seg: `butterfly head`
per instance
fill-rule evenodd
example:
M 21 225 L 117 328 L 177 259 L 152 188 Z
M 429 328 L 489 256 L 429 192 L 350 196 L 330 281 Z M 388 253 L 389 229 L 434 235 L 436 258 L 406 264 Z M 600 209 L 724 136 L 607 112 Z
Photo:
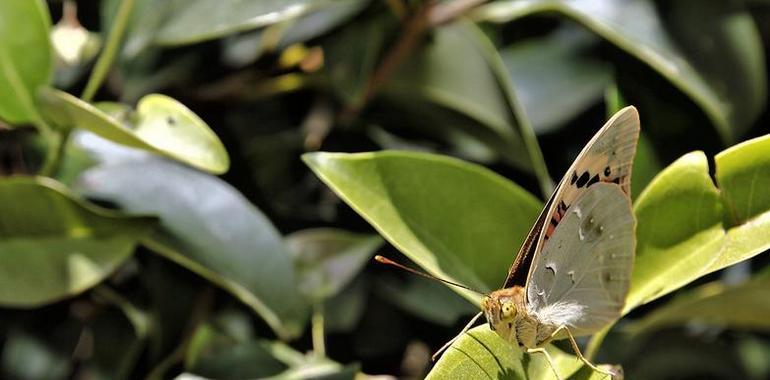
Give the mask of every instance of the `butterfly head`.
M 487 320 L 491 329 L 495 331 L 502 337 L 506 339 L 511 339 L 515 333 L 514 328 L 517 319 L 524 310 L 523 295 L 523 288 L 519 287 L 515 287 L 498 290 L 487 295 L 482 299 L 481 306 Z

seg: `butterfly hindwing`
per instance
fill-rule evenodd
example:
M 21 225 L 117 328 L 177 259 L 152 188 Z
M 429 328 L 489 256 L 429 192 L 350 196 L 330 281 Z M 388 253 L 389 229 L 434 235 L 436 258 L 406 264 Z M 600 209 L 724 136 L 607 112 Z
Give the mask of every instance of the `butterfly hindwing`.
M 531 231 L 509 271 L 503 288 L 525 284 L 531 276 L 532 263 L 543 249 L 574 202 L 591 187 L 598 183 L 611 183 L 617 185 L 627 196 L 630 192 L 631 170 L 639 133 L 639 117 L 636 109 L 631 106 L 619 111 L 600 129 L 579 154 L 557 187 Z
M 532 275 L 528 282 L 527 295 L 529 312 L 536 315 L 541 322 L 557 326 L 568 325 L 574 336 L 593 333 L 619 317 L 629 286 L 634 254 L 635 240 L 634 234 L 635 224 L 630 201 L 618 185 L 599 183 L 580 195 L 564 216 L 544 248 L 532 264 Z

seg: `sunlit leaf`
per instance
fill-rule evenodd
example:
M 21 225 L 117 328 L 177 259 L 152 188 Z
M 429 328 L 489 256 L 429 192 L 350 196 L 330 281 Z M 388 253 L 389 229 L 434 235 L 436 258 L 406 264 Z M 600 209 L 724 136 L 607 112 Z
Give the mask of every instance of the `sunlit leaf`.
M 505 341 L 485 324 L 470 330 L 454 343 L 441 357 L 428 375 L 426 379 L 452 379 L 456 378 L 481 379 L 504 379 L 508 380 L 523 379 L 533 380 L 538 379 L 554 379 L 553 371 L 542 353 L 528 354 L 519 349 L 518 345 L 509 343 Z M 573 356 L 565 353 L 550 345 L 546 347 L 555 363 L 557 371 L 561 378 L 580 379 L 604 379 L 606 375 L 592 371 L 588 368 L 581 369 L 582 363 Z
M 53 61 L 49 36 L 51 22 L 46 3 L 41 0 L 5 0 L 0 2 L 0 62 L 0 93 L 5 95 L 0 99 L 0 119 L 15 124 L 31 122 L 37 118 L 35 107 L 35 92 L 37 88 L 50 82 L 53 72 Z
M 54 89 L 46 89 L 39 92 L 39 101 L 45 117 L 62 128 L 83 128 L 113 142 L 145 150 L 175 159 L 203 170 L 218 174 L 226 172 L 229 167 L 229 157 L 222 143 L 206 123 L 185 106 L 172 98 L 158 94 L 147 95 L 139 101 L 135 112 L 127 110 L 122 118 L 117 117 L 71 95 Z M 108 110 L 114 110 L 114 104 L 108 104 Z
M 353 154 L 317 153 L 303 156 L 306 163 L 345 201 L 371 223 L 380 234 L 415 262 L 436 276 L 459 282 L 483 292 L 498 288 L 503 281 L 519 247 L 539 211 L 540 204 L 533 196 L 512 183 L 482 167 L 446 157 L 427 154 L 400 152 Z M 479 301 L 478 294 L 457 290 L 475 303 Z
M 626 311 L 670 292 L 704 275 L 752 257 L 770 248 L 770 199 L 765 192 L 755 190 L 768 180 L 764 174 L 770 172 L 770 161 L 767 157 L 768 135 L 732 147 L 717 155 L 717 178 L 720 188 L 716 187 L 709 176 L 707 159 L 700 151 L 686 155 L 661 172 L 640 195 L 635 205 L 635 213 L 638 219 L 637 234 L 637 254 L 631 288 L 626 306 Z

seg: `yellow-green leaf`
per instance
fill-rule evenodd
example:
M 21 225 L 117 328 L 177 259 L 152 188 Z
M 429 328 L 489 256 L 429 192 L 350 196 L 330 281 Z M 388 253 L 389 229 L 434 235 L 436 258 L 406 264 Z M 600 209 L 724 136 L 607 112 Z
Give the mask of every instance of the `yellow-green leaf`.
M 38 101 L 45 117 L 61 128 L 82 128 L 114 142 L 124 145 L 145 150 L 180 161 L 202 170 L 217 174 L 225 173 L 229 167 L 229 157 L 222 143 L 206 123 L 185 106 L 172 98 L 158 94 L 148 95 L 139 100 L 135 113 L 128 112 L 122 120 L 63 91 L 47 88 L 39 91 Z M 116 107 L 110 106 L 110 111 Z

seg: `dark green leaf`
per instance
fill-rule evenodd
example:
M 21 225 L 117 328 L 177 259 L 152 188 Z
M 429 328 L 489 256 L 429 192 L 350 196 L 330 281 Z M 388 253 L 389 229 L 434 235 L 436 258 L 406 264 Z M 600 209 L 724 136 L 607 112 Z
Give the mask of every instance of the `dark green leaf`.
M 313 300 L 320 300 L 333 296 L 343 289 L 372 257 L 377 249 L 382 245 L 382 239 L 376 235 L 364 235 L 336 229 L 310 229 L 295 232 L 285 238 L 294 260 L 300 293 Z
M 88 195 L 113 201 L 131 213 L 151 213 L 159 216 L 163 229 L 146 242 L 151 249 L 198 274 L 228 291 L 257 312 L 282 337 L 293 336 L 301 332 L 305 319 L 304 304 L 297 291 L 295 277 L 290 257 L 279 233 L 266 217 L 236 190 L 216 177 L 158 159 L 148 159 L 98 167 L 85 172 L 79 186 Z
M 381 297 L 412 314 L 437 324 L 449 327 L 455 325 L 461 317 L 473 315 L 478 312 L 478 307 L 457 296 L 445 285 L 437 282 L 421 278 L 411 278 L 404 284 L 399 283 L 396 279 L 390 278 L 377 283 L 377 289 Z
M 539 149 L 528 145 L 536 144 L 533 139 L 527 143 L 533 132 L 510 88 L 504 66 L 490 41 L 472 23 L 458 22 L 435 30 L 429 43 L 400 67 L 383 89 L 383 94 L 400 102 L 417 103 L 426 102 L 436 104 L 472 118 L 478 125 L 466 126 L 471 134 L 490 146 L 520 169 L 531 170 L 542 162 L 541 154 L 528 149 Z
M 499 52 L 508 71 L 519 99 L 530 120 L 535 131 L 539 133 L 549 132 L 578 115 L 599 100 L 612 79 L 612 72 L 609 64 L 588 55 L 586 51 L 597 44 L 597 38 L 581 29 L 571 26 L 562 28 L 545 37 L 532 39 L 505 47 Z
M 498 1 L 483 7 L 474 15 L 478 18 L 500 22 L 506 22 L 528 15 L 554 12 L 576 21 L 600 36 L 648 65 L 694 101 L 710 119 L 724 139 L 728 141 L 747 129 L 764 108 L 766 97 L 766 79 L 763 48 L 751 15 L 739 4 L 715 0 L 666 2 L 667 13 L 676 15 L 669 20 L 663 20 L 653 0 L 612 0 L 599 2 L 592 0 L 525 0 L 521 1 Z

